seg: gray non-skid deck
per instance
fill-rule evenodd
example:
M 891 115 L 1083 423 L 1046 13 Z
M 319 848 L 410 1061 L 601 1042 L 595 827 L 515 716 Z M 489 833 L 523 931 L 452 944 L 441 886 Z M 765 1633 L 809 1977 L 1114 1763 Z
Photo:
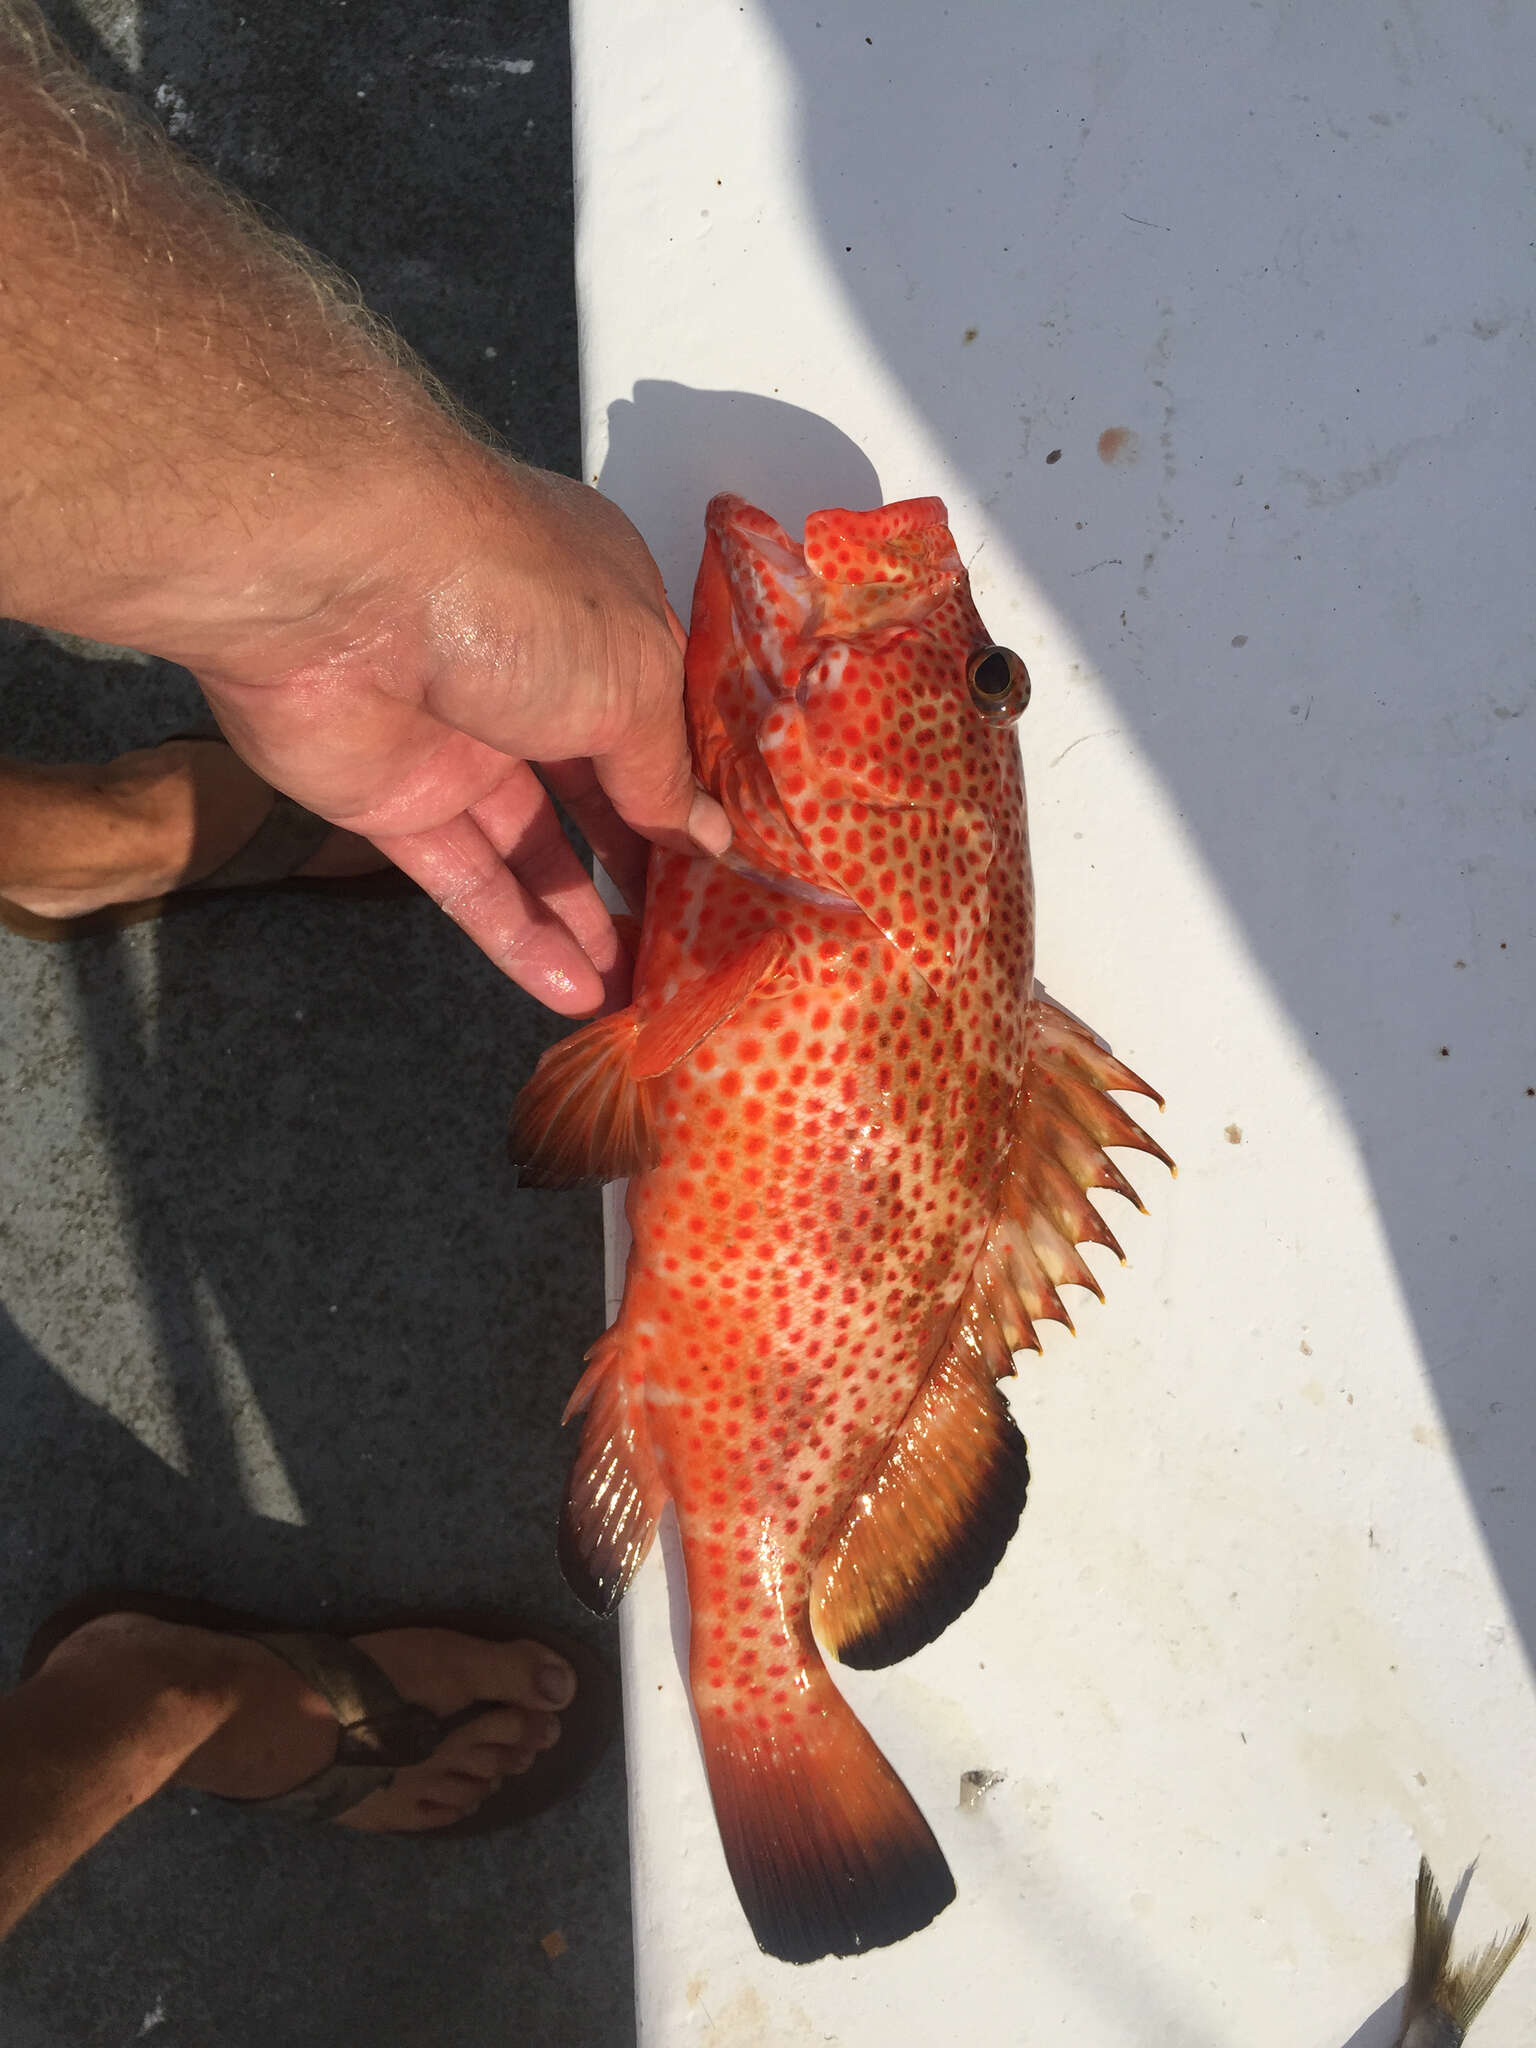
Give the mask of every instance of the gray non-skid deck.
M 324 1616 L 466 1601 L 540 1614 L 617 1648 L 560 1587 L 551 1538 L 566 1457 L 558 1410 L 603 1312 L 596 1198 L 518 1193 L 502 1153 L 511 1094 L 559 1026 L 503 981 L 426 904 L 355 906 L 267 897 L 218 906 L 106 941 L 48 949 L 0 933 L 0 1652 L 10 1674 L 31 1627 L 53 1605 L 91 1584 L 130 1582 L 196 1592 L 280 1614 Z M 289 1832 L 177 1796 L 134 1817 L 67 1879 L 0 1952 L 0 2036 L 10 2048 L 86 2048 L 144 2040 L 193 2048 L 621 2044 L 633 2038 L 623 1777 L 616 1752 L 577 1803 L 518 1833 L 450 1846 Z M 59 0 L 54 20 L 211 162 L 347 268 L 458 392 L 533 460 L 573 468 L 576 455 L 564 9 L 461 4 L 439 16 L 387 5 L 231 6 L 148 0 L 87 15 Z M 73 654 L 22 628 L 0 627 L 0 748 L 34 759 L 98 758 L 187 724 L 198 699 L 177 670 Z M 539 1943 L 557 1929 L 569 1946 L 552 1960 Z

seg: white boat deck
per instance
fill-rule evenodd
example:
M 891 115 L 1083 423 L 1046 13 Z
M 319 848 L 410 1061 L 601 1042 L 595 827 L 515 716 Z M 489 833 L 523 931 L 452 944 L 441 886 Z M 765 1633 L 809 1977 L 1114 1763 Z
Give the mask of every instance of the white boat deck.
M 642 2048 L 1074 2043 L 1082 2048 L 1391 2048 L 1420 1849 L 1448 1887 L 1478 1858 L 1462 1928 L 1473 1943 L 1536 1907 L 1536 1253 L 1536 903 L 1531 193 L 1536 14 L 1430 0 L 1372 9 L 1176 0 L 1159 9 L 769 0 L 575 0 L 578 255 L 588 470 L 646 532 L 685 616 L 707 497 L 731 487 L 793 524 L 816 505 L 943 494 L 988 626 L 1030 662 L 1035 700 L 1024 722 L 1044 983 L 1168 1095 L 1157 1129 L 1181 1175 L 1132 1161 L 1148 1216 L 1103 1197 L 1131 1263 L 1101 1260 L 1109 1296 L 1024 1363 L 1014 1397 L 1036 1475 L 1022 1528 L 990 1589 L 938 1643 L 900 1668 L 839 1679 L 923 1807 L 953 1864 L 958 1903 L 898 1948 L 796 1970 L 756 1951 L 724 1871 L 687 1704 L 676 1558 L 653 1557 L 623 1615 Z M 1475 2048 L 1530 2041 L 1536 1976 L 1525 1954 L 1476 2026 Z M 966 1807 L 963 1772 L 1001 1776 Z

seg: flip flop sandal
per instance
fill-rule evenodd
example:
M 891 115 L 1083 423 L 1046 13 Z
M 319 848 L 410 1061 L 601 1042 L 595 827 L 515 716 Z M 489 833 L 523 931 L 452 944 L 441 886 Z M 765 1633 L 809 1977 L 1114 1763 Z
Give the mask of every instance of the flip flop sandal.
M 346 900 L 396 900 L 421 894 L 418 885 L 394 866 L 356 876 L 306 877 L 298 873 L 337 827 L 274 790 L 271 806 L 248 840 L 213 871 L 166 894 L 137 902 L 109 905 L 74 918 L 51 918 L 32 913 L 0 896 L 0 924 L 26 938 L 49 942 L 68 941 L 117 932 L 138 924 L 200 907 L 207 899 L 240 892 L 316 894 Z M 227 747 L 222 737 L 201 731 L 170 734 L 160 744 L 183 740 Z
M 450 1733 L 505 1703 L 481 1700 L 445 1718 L 402 1698 L 377 1664 L 349 1640 L 355 1635 L 388 1629 L 422 1627 L 448 1629 L 494 1641 L 535 1640 L 563 1657 L 577 1673 L 577 1694 L 560 1714 L 561 1736 L 553 1748 L 538 1753 L 527 1772 L 507 1777 L 471 1814 L 440 1827 L 390 1831 L 401 1838 L 443 1841 L 488 1833 L 525 1821 L 575 1791 L 600 1760 L 619 1720 L 619 1686 L 606 1665 L 585 1645 L 553 1629 L 477 1610 L 412 1613 L 306 1631 L 198 1600 L 125 1589 L 108 1589 L 85 1595 L 50 1616 L 35 1633 L 22 1659 L 21 1681 L 33 1676 L 53 1649 L 87 1621 L 124 1611 L 258 1641 L 289 1664 L 330 1703 L 341 1730 L 332 1764 L 289 1792 L 261 1800 L 221 1800 L 252 1813 L 305 1822 L 331 1821 L 391 1782 L 397 1770 L 427 1761 Z

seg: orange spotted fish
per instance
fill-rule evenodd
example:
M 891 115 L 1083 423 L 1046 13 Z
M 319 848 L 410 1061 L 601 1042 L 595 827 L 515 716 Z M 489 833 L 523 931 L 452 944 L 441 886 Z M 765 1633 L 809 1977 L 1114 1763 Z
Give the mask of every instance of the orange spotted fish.
M 928 1923 L 955 1895 L 945 1858 L 910 1795 L 833 1685 L 822 1648 L 855 1667 L 884 1666 L 934 1639 L 986 1585 L 1021 1515 L 1028 1479 L 1025 1446 L 997 1384 L 1044 1317 L 1069 1321 L 1056 1289 L 1066 1281 L 1100 1291 L 1076 1244 L 1118 1245 L 1084 1191 L 1106 1187 L 1135 1198 L 1104 1146 L 1160 1151 L 1106 1091 L 1155 1093 L 1034 988 L 1032 893 L 1016 722 L 1030 695 L 1025 663 L 986 634 L 938 499 L 813 514 L 802 545 L 738 497 L 712 501 L 687 653 L 687 709 L 697 774 L 728 812 L 736 837 L 724 862 L 653 851 L 632 1006 L 588 1025 L 547 1052 L 517 1104 L 512 1145 L 527 1184 L 627 1177 L 632 1247 L 620 1317 L 594 1347 L 567 1412 L 586 1416 L 562 1528 L 561 1559 L 575 1591 L 601 1614 L 620 1601 L 671 1499 L 680 1528 L 691 1605 L 691 1690 L 727 1863 L 760 1946 L 792 1961 L 893 1943 Z

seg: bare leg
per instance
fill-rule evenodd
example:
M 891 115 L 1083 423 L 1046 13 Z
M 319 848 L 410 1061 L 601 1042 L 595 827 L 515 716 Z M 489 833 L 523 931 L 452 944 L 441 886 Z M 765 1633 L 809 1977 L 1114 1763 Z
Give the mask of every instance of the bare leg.
M 145 900 L 213 871 L 252 835 L 272 800 L 266 784 L 227 747 L 202 742 L 175 741 L 136 751 L 103 765 L 38 766 L 0 757 L 0 896 L 42 916 L 72 918 L 108 904 Z M 368 841 L 337 830 L 301 872 L 310 876 L 331 876 L 369 872 L 388 864 Z
M 323 1769 L 335 1752 L 337 1732 L 329 1707 L 292 1669 L 254 1641 L 120 1613 L 87 1623 L 59 1645 L 36 1675 L 0 1702 L 0 1933 L 2 1937 L 72 1864 L 131 1811 L 172 1780 L 235 1798 L 262 1798 L 290 1789 Z M 405 1697 L 446 1716 L 480 1699 L 505 1703 L 449 1735 L 428 1762 L 403 1771 L 336 1823 L 367 1831 L 426 1830 L 471 1812 L 504 1776 L 528 1769 L 536 1753 L 559 1739 L 558 1709 L 573 1697 L 574 1677 L 565 1661 L 535 1642 L 499 1644 L 439 1629 L 401 1629 L 356 1639 Z

